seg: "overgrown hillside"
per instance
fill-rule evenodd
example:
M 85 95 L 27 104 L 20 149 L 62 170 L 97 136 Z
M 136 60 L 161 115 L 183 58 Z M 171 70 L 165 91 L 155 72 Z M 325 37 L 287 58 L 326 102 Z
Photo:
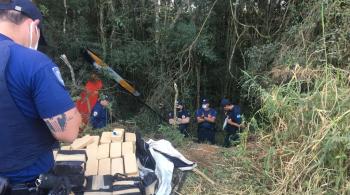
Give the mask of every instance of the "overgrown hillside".
M 235 148 L 210 150 L 209 158 L 202 160 L 198 166 L 219 184 L 214 187 L 192 174 L 181 194 L 350 194 L 349 166 L 350 146 L 350 2 L 343 0 L 313 0 L 303 1 L 269 0 L 263 1 L 241 0 L 202 0 L 172 1 L 86 0 L 69 1 L 37 0 L 48 19 L 45 25 L 47 38 L 50 46 L 45 50 L 58 60 L 58 54 L 66 53 L 73 65 L 79 86 L 83 86 L 93 69 L 80 57 L 81 48 L 89 47 L 101 54 L 108 63 L 138 88 L 143 94 L 142 98 L 158 112 L 163 114 L 171 110 L 174 96 L 173 82 L 178 83 L 181 99 L 185 100 L 189 110 L 193 113 L 202 97 L 211 98 L 213 106 L 221 113 L 218 101 L 223 97 L 229 97 L 242 106 L 247 127 L 242 133 L 240 145 Z M 146 132 L 157 131 L 160 122 L 155 115 L 125 93 L 112 82 L 104 80 L 107 92 L 113 94 L 113 104 L 114 120 L 124 119 L 132 120 Z M 179 145 L 190 159 L 197 146 L 187 141 Z M 60 66 L 74 97 L 81 91 L 70 85 L 70 76 L 68 67 Z M 159 131 L 164 134 L 168 129 L 162 126 Z M 173 141 L 181 142 L 181 138 L 175 136 Z M 222 116 L 219 116 L 218 127 L 221 126 Z M 157 107 L 163 102 L 166 108 Z

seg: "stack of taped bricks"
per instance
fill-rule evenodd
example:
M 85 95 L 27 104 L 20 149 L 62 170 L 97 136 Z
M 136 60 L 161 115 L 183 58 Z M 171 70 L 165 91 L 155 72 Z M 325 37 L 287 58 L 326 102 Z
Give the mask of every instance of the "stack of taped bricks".
M 101 136 L 93 136 L 87 135 L 74 141 L 70 146 L 62 146 L 60 150 L 79 150 L 84 149 L 86 150 L 87 158 L 85 176 L 93 176 L 114 175 L 117 173 L 123 174 L 129 177 L 138 177 L 139 175 L 136 159 L 135 151 L 136 149 L 136 135 L 133 133 L 129 133 L 120 128 L 116 128 L 111 132 L 103 132 Z

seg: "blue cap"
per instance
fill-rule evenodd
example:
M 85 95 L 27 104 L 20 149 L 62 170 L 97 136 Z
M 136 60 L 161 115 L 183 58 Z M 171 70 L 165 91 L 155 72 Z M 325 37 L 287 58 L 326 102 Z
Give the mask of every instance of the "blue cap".
M 202 100 L 202 104 L 209 104 L 209 100 L 205 98 L 203 99 Z
M 227 98 L 226 100 L 225 98 L 221 100 L 221 106 L 223 106 L 223 107 L 227 105 L 231 105 L 231 103 Z
M 42 29 L 43 17 L 41 12 L 34 3 L 30 0 L 11 0 L 10 3 L 0 3 L 0 10 L 13 10 L 21 12 L 21 13 L 30 18 L 33 20 L 40 20 L 39 26 L 41 33 L 40 39 L 39 42 L 40 45 L 46 45 L 46 42 L 42 32 Z
M 180 105 L 183 106 L 184 105 L 182 100 L 177 100 L 176 103 L 176 105 Z

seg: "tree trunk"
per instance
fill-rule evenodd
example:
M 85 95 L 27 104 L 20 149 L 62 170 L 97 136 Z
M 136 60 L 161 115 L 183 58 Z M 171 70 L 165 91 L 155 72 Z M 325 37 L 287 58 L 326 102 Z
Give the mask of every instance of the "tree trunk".
M 103 52 L 102 57 L 104 60 L 107 55 L 107 43 L 105 30 L 104 21 L 105 23 L 104 18 L 105 20 L 104 16 L 105 4 L 103 0 L 101 0 L 99 3 L 99 22 L 100 38 L 102 50 Z
M 155 20 L 155 36 L 156 46 L 157 48 L 159 43 L 160 37 L 160 17 L 161 1 L 159 0 L 155 0 L 155 17 L 156 15 Z
M 176 83 L 174 83 L 175 96 L 174 100 L 173 109 L 173 115 L 174 125 L 173 123 L 174 128 L 177 126 L 177 122 L 176 124 L 177 118 L 177 112 L 176 107 L 179 93 L 178 88 Z
M 197 108 L 199 108 L 200 104 L 200 98 L 201 82 L 201 76 L 200 78 L 201 72 L 201 65 L 200 63 L 195 66 L 196 68 L 196 77 L 197 83 L 196 81 L 197 89 L 197 99 L 196 97 L 197 101 Z
M 63 33 L 65 34 L 66 33 L 66 29 L 67 15 L 67 0 L 63 0 L 64 8 L 65 8 L 65 12 L 63 24 Z
M 112 27 L 110 36 L 109 41 L 110 39 L 110 46 L 109 44 L 110 50 L 112 56 L 112 52 L 111 51 L 113 51 L 113 46 L 115 35 L 116 28 L 114 24 L 112 24 Z M 110 0 L 108 4 L 109 4 L 109 16 L 113 21 L 113 17 L 115 16 L 115 10 L 113 0 Z

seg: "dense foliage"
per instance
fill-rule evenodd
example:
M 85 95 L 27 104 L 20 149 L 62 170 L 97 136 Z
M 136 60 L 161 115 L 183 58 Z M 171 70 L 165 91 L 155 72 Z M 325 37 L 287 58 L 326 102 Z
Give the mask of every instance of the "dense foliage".
M 350 2 L 342 0 L 310 0 L 306 1 L 280 0 L 255 1 L 251 0 L 152 0 L 73 0 L 36 0 L 45 15 L 45 34 L 50 46 L 45 49 L 59 64 L 73 96 L 77 96 L 81 90 L 71 85 L 69 69 L 57 58 L 63 53 L 67 55 L 73 66 L 79 86 L 83 86 L 93 69 L 81 56 L 81 49 L 88 47 L 100 54 L 111 67 L 134 84 L 142 94 L 142 98 L 157 111 L 164 114 L 171 109 L 174 96 L 174 81 L 179 85 L 180 98 L 184 99 L 191 111 L 197 107 L 200 98 L 205 96 L 211 99 L 214 107 L 218 107 L 219 100 L 223 97 L 231 98 L 242 105 L 248 125 L 243 137 L 240 153 L 234 155 L 246 161 L 235 164 L 247 173 L 242 180 L 247 181 L 231 189 L 224 189 L 229 193 L 321 194 L 350 193 L 349 172 L 350 128 L 349 69 L 350 29 L 349 24 Z M 105 80 L 106 92 L 114 94 L 113 109 L 115 117 L 127 119 L 133 118 L 142 128 L 157 128 L 149 124 L 158 124 L 156 117 L 139 103 L 111 81 Z M 259 150 L 254 152 L 254 148 L 247 149 L 246 145 L 250 136 L 254 136 Z M 165 109 L 158 108 L 159 103 L 165 104 Z M 167 127 L 161 126 L 161 132 L 166 131 Z M 214 191 L 203 191 L 210 193 L 218 193 Z M 249 158 L 256 155 L 260 158 Z

